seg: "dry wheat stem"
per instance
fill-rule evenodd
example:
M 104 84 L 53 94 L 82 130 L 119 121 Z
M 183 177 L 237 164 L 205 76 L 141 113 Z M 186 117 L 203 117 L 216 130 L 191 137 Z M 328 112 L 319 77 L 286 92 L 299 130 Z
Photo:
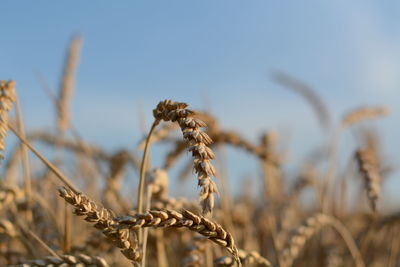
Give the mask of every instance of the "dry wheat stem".
M 200 234 L 227 249 L 238 262 L 238 253 L 232 235 L 226 231 L 218 224 L 202 216 L 196 215 L 190 211 L 184 210 L 181 213 L 173 210 L 151 210 L 143 214 L 137 214 L 133 216 L 124 216 L 115 218 L 118 224 L 115 226 L 121 229 L 139 229 L 145 227 L 176 227 L 178 228 L 183 227 Z
M 143 197 L 144 193 L 145 175 L 146 170 L 147 166 L 147 162 L 149 150 L 149 146 L 152 134 L 159 122 L 155 121 L 152 125 L 148 135 L 146 139 L 143 155 L 140 167 L 140 176 L 138 192 L 137 207 L 138 214 L 139 212 L 140 214 L 143 210 Z M 139 233 L 139 241 L 141 244 L 141 236 Z
M 105 236 L 110 240 L 112 244 L 118 247 L 126 258 L 132 261 L 132 262 L 137 267 L 141 256 L 136 247 L 135 243 L 130 241 L 130 233 L 128 229 L 117 229 L 115 226 L 116 222 L 113 218 L 111 212 L 103 208 L 98 209 L 96 204 L 84 195 L 80 193 L 77 194 L 70 190 L 64 187 L 59 189 L 59 193 L 62 198 L 74 207 L 74 213 L 78 216 L 85 216 L 84 220 L 94 224 L 94 227 L 102 231 Z
M 153 133 L 150 145 L 151 144 L 164 140 L 168 137 L 170 133 L 178 127 L 177 125 L 173 124 L 166 123 L 160 127 L 155 131 Z M 146 140 L 148 138 L 143 138 L 145 139 L 141 140 L 138 146 L 139 149 L 143 150 L 145 146 Z

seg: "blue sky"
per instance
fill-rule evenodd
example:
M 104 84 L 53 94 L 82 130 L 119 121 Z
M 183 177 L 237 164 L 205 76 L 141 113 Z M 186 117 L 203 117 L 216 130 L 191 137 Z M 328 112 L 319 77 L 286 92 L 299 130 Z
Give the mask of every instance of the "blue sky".
M 82 34 L 84 42 L 73 103 L 73 121 L 85 138 L 96 143 L 101 143 L 110 149 L 126 146 L 134 147 L 141 135 L 138 111 L 146 115 L 147 124 L 151 124 L 151 109 L 162 99 L 169 98 L 190 103 L 195 108 L 208 108 L 217 116 L 224 127 L 237 130 L 254 141 L 263 130 L 274 129 L 290 137 L 286 146 L 290 149 L 292 162 L 298 162 L 302 155 L 325 140 L 310 108 L 297 96 L 271 81 L 271 70 L 282 70 L 310 84 L 326 102 L 336 122 L 345 111 L 358 106 L 388 104 L 392 110 L 391 116 L 376 123 L 381 130 L 387 155 L 395 162 L 399 159 L 399 135 L 400 35 L 399 1 L 391 1 L 164 1 L 119 1 L 112 4 L 108 1 L 13 1 L 0 2 L 2 13 L 0 20 L 0 71 L 2 79 L 16 79 L 27 126 L 31 129 L 45 127 L 50 128 L 54 120 L 53 110 L 34 73 L 39 71 L 56 91 L 61 73 L 66 47 L 71 36 L 76 33 Z M 234 174 L 254 173 L 254 163 L 249 163 L 248 167 L 239 168 Z M 389 191 L 394 196 L 400 185 L 393 177 Z M 247 159 L 245 155 L 232 153 L 231 162 Z M 344 140 L 344 146 L 352 142 Z

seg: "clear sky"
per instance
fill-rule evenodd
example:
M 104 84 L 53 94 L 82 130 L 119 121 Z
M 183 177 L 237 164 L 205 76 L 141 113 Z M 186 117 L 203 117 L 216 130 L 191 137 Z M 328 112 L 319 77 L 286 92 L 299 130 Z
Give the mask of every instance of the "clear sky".
M 310 84 L 326 102 L 336 122 L 345 111 L 358 106 L 388 104 L 392 110 L 391 116 L 377 123 L 384 139 L 385 151 L 394 164 L 400 159 L 399 95 L 400 75 L 400 1 L 394 1 L 231 1 L 112 1 L 34 1 L 2 0 L 0 4 L 0 69 L 1 79 L 15 79 L 28 129 L 51 127 L 54 120 L 53 110 L 34 73 L 41 72 L 53 90 L 57 89 L 67 44 L 73 34 L 80 33 L 85 40 L 77 76 L 77 84 L 73 102 L 73 121 L 87 140 L 102 144 L 111 149 L 126 146 L 134 147 L 142 134 L 138 112 L 145 114 L 147 124 L 151 123 L 151 110 L 161 99 L 170 98 L 188 103 L 195 108 L 208 108 L 217 116 L 224 127 L 237 130 L 253 140 L 264 130 L 273 129 L 286 133 L 289 139 L 287 146 L 292 154 L 292 161 L 297 162 L 302 155 L 323 141 L 324 137 L 310 108 L 302 99 L 271 81 L 271 70 L 282 70 Z M 387 190 L 394 196 L 400 188 L 399 182 L 393 181 Z M 254 170 L 244 167 L 235 172 L 240 176 Z M 233 154 L 231 161 L 236 162 L 245 156 Z

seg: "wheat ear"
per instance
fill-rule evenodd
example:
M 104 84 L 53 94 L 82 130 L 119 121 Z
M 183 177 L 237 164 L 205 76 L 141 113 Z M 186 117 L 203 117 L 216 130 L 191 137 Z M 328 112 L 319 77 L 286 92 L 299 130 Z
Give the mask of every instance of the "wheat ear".
M 377 207 L 377 203 L 379 198 L 380 192 L 380 182 L 379 165 L 378 161 L 377 156 L 374 150 L 370 148 L 365 149 L 361 149 L 357 150 L 355 156 L 358 163 L 359 168 L 359 172 L 360 172 L 364 180 L 365 185 L 368 199 L 369 199 L 371 209 L 376 213 Z
M 62 186 L 59 190 L 60 195 L 65 201 L 74 206 L 74 213 L 78 216 L 85 216 L 85 220 L 91 223 L 94 223 L 94 227 L 102 231 L 103 233 L 111 242 L 113 244 L 119 248 L 124 256 L 138 266 L 137 262 L 140 262 L 140 253 L 137 251 L 135 242 L 130 242 L 130 234 L 128 229 L 118 229 L 114 227 L 116 223 L 111 212 L 103 208 L 98 209 L 96 204 L 84 195 L 80 193 L 75 193 L 71 190 Z
M 194 169 L 198 176 L 198 184 L 201 188 L 200 196 L 203 213 L 207 213 L 212 211 L 214 204 L 214 194 L 217 193 L 217 188 L 211 177 L 216 175 L 215 169 L 211 163 L 211 160 L 215 158 L 213 151 L 207 146 L 212 143 L 212 139 L 207 134 L 200 129 L 207 126 L 205 123 L 197 118 L 193 118 L 194 111 L 187 109 L 188 105 L 186 103 L 176 102 L 170 100 L 166 100 L 159 103 L 153 111 L 153 115 L 155 119 L 153 126 L 158 124 L 161 121 L 170 121 L 178 123 L 185 139 L 189 142 L 189 150 L 192 154 L 194 158 Z
M 8 81 L 0 81 L 0 136 L 0 159 L 4 158 L 3 154 L 1 152 L 3 152 L 5 148 L 5 138 L 7 134 L 8 130 L 8 122 L 9 120 L 8 113 L 12 108 L 13 105 L 16 100 L 15 86 L 16 82 L 12 80 Z
M 80 51 L 82 46 L 82 39 L 79 35 L 72 38 L 67 54 L 62 77 L 60 85 L 60 94 L 58 98 L 57 105 L 58 120 L 57 121 L 58 129 L 62 132 L 66 130 L 69 126 L 69 113 L 70 115 L 69 109 L 70 101 L 72 97 L 74 87 L 75 77 L 74 73 L 78 64 L 79 56 Z
M 317 233 L 325 226 L 331 226 L 338 232 L 345 242 L 354 260 L 357 267 L 364 267 L 365 265 L 362 259 L 360 252 L 351 235 L 346 228 L 341 222 L 334 218 L 326 214 L 318 213 L 313 216 L 308 218 L 303 225 L 296 229 L 295 233 L 288 241 L 280 256 L 280 260 L 282 267 L 292 266 L 293 262 L 299 255 L 306 242 L 313 236 Z
M 390 111 L 388 107 L 386 106 L 380 106 L 376 107 L 365 107 L 357 108 L 345 114 L 342 120 L 342 127 L 347 127 L 352 125 L 358 122 L 369 119 L 373 119 L 377 117 L 387 115 Z
M 214 242 L 226 248 L 238 262 L 238 251 L 235 245 L 234 240 L 231 234 L 223 229 L 220 225 L 202 216 L 193 213 L 187 210 L 183 210 L 181 213 L 173 210 L 151 210 L 143 214 L 137 214 L 133 216 L 128 216 L 116 217 L 115 220 L 117 223 L 116 227 L 120 229 L 138 229 L 146 227 L 176 227 L 178 228 L 183 227 L 202 235 Z
M 7 267 L 50 267 L 57 266 L 61 267 L 68 266 L 94 267 L 107 267 L 109 266 L 103 258 L 95 256 L 96 257 L 80 254 L 76 256 L 70 255 L 63 255 L 59 257 L 49 256 L 42 259 L 32 260 L 28 261 L 25 263 L 18 265 L 10 265 Z

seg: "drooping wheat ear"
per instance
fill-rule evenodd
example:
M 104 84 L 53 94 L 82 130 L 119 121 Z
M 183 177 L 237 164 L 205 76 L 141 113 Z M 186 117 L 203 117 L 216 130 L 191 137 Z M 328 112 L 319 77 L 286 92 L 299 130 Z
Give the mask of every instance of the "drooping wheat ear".
M 346 127 L 350 126 L 355 123 L 362 121 L 362 120 L 373 119 L 377 117 L 387 115 L 390 111 L 388 107 L 386 106 L 379 106 L 377 107 L 363 107 L 355 109 L 345 114 L 342 120 L 342 127 Z
M 327 107 L 320 97 L 316 94 L 315 90 L 301 81 L 285 73 L 278 71 L 276 71 L 273 75 L 275 81 L 283 86 L 287 87 L 287 88 L 292 90 L 302 96 L 309 104 L 313 109 L 315 113 L 322 128 L 328 128 L 330 125 L 330 114 Z
M 193 213 L 187 210 L 183 210 L 181 213 L 173 210 L 151 210 L 143 214 L 137 214 L 133 216 L 123 216 L 114 218 L 118 223 L 116 227 L 120 229 L 137 229 L 145 227 L 183 227 L 200 234 L 212 241 L 226 248 L 228 252 L 232 254 L 234 258 L 238 261 L 238 251 L 235 245 L 234 240 L 231 234 L 223 229 L 220 225 L 202 216 Z
M 69 107 L 73 92 L 75 80 L 75 71 L 78 64 L 79 56 L 80 51 L 82 46 L 82 38 L 79 36 L 74 36 L 71 41 L 66 57 L 64 68 L 60 85 L 59 97 L 58 98 L 57 105 L 58 119 L 57 123 L 58 127 L 61 131 L 65 131 L 69 126 Z
M 74 206 L 74 213 L 78 216 L 85 216 L 85 220 L 91 223 L 94 223 L 94 227 L 102 231 L 105 236 L 111 241 L 111 243 L 118 247 L 126 258 L 132 261 L 135 266 L 140 266 L 137 264 L 140 260 L 141 256 L 137 248 L 137 244 L 130 237 L 130 233 L 128 229 L 118 229 L 114 227 L 116 223 L 113 219 L 111 212 L 103 208 L 99 209 L 95 203 L 81 193 L 75 193 L 69 189 L 62 187 L 58 190 L 60 195 L 65 201 Z
M 377 204 L 380 194 L 380 180 L 381 182 L 379 167 L 379 162 L 376 153 L 376 151 L 371 147 L 363 149 L 356 150 L 355 156 L 358 163 L 360 173 L 363 177 L 368 199 L 369 199 L 371 209 L 376 212 L 377 208 Z
M 187 248 L 188 254 L 183 258 L 182 262 L 182 266 L 185 267 L 199 267 L 204 266 L 205 262 L 204 255 L 206 248 L 205 238 L 195 237 L 194 242 Z
M 3 159 L 4 157 L 2 153 L 4 151 L 5 147 L 5 138 L 7 134 L 8 130 L 8 122 L 9 120 L 8 113 L 11 109 L 13 105 L 16 100 L 15 86 L 16 82 L 12 80 L 8 81 L 6 81 L 2 80 L 1 82 L 0 80 L 0 159 Z
M 272 267 L 272 264 L 265 258 L 261 256 L 258 252 L 254 251 L 252 251 L 248 252 L 243 250 L 239 250 L 239 254 L 238 255 L 241 262 L 241 263 L 245 264 L 245 266 L 253 264 L 257 264 L 257 266 L 270 267 Z M 235 262 L 233 258 L 231 257 L 220 257 L 214 260 L 214 264 L 219 267 L 224 267 L 233 266 Z
M 93 267 L 107 267 L 109 266 L 103 258 L 95 256 L 89 256 L 84 254 L 80 254 L 76 256 L 70 255 L 63 255 L 59 257 L 51 256 L 46 257 L 42 259 L 32 260 L 28 261 L 25 263 L 18 265 L 12 265 L 7 267 L 52 267 L 59 266 L 65 267 L 70 266 Z
M 215 169 L 211 163 L 211 160 L 215 158 L 214 154 L 208 146 L 212 143 L 212 139 L 207 134 L 200 129 L 207 126 L 205 123 L 199 119 L 193 118 L 194 112 L 186 108 L 189 106 L 185 103 L 175 102 L 171 100 L 166 100 L 159 103 L 152 113 L 157 121 L 167 121 L 178 122 L 183 134 L 183 136 L 189 143 L 189 150 L 192 154 L 194 158 L 194 169 L 198 176 L 198 184 L 201 188 L 200 196 L 203 213 L 207 213 L 212 211 L 214 204 L 214 193 L 217 193 L 217 188 L 211 177 L 216 175 Z
M 356 245 L 350 233 L 344 225 L 339 221 L 331 216 L 322 213 L 318 213 L 313 216 L 308 218 L 303 225 L 296 229 L 295 233 L 292 236 L 287 242 L 285 247 L 282 251 L 280 257 L 281 266 L 285 267 L 292 266 L 294 260 L 298 257 L 306 242 L 313 236 L 321 230 L 324 226 L 330 226 L 337 231 L 344 241 L 352 256 L 355 262 L 356 266 L 360 267 L 364 267 L 365 265 L 359 250 Z

